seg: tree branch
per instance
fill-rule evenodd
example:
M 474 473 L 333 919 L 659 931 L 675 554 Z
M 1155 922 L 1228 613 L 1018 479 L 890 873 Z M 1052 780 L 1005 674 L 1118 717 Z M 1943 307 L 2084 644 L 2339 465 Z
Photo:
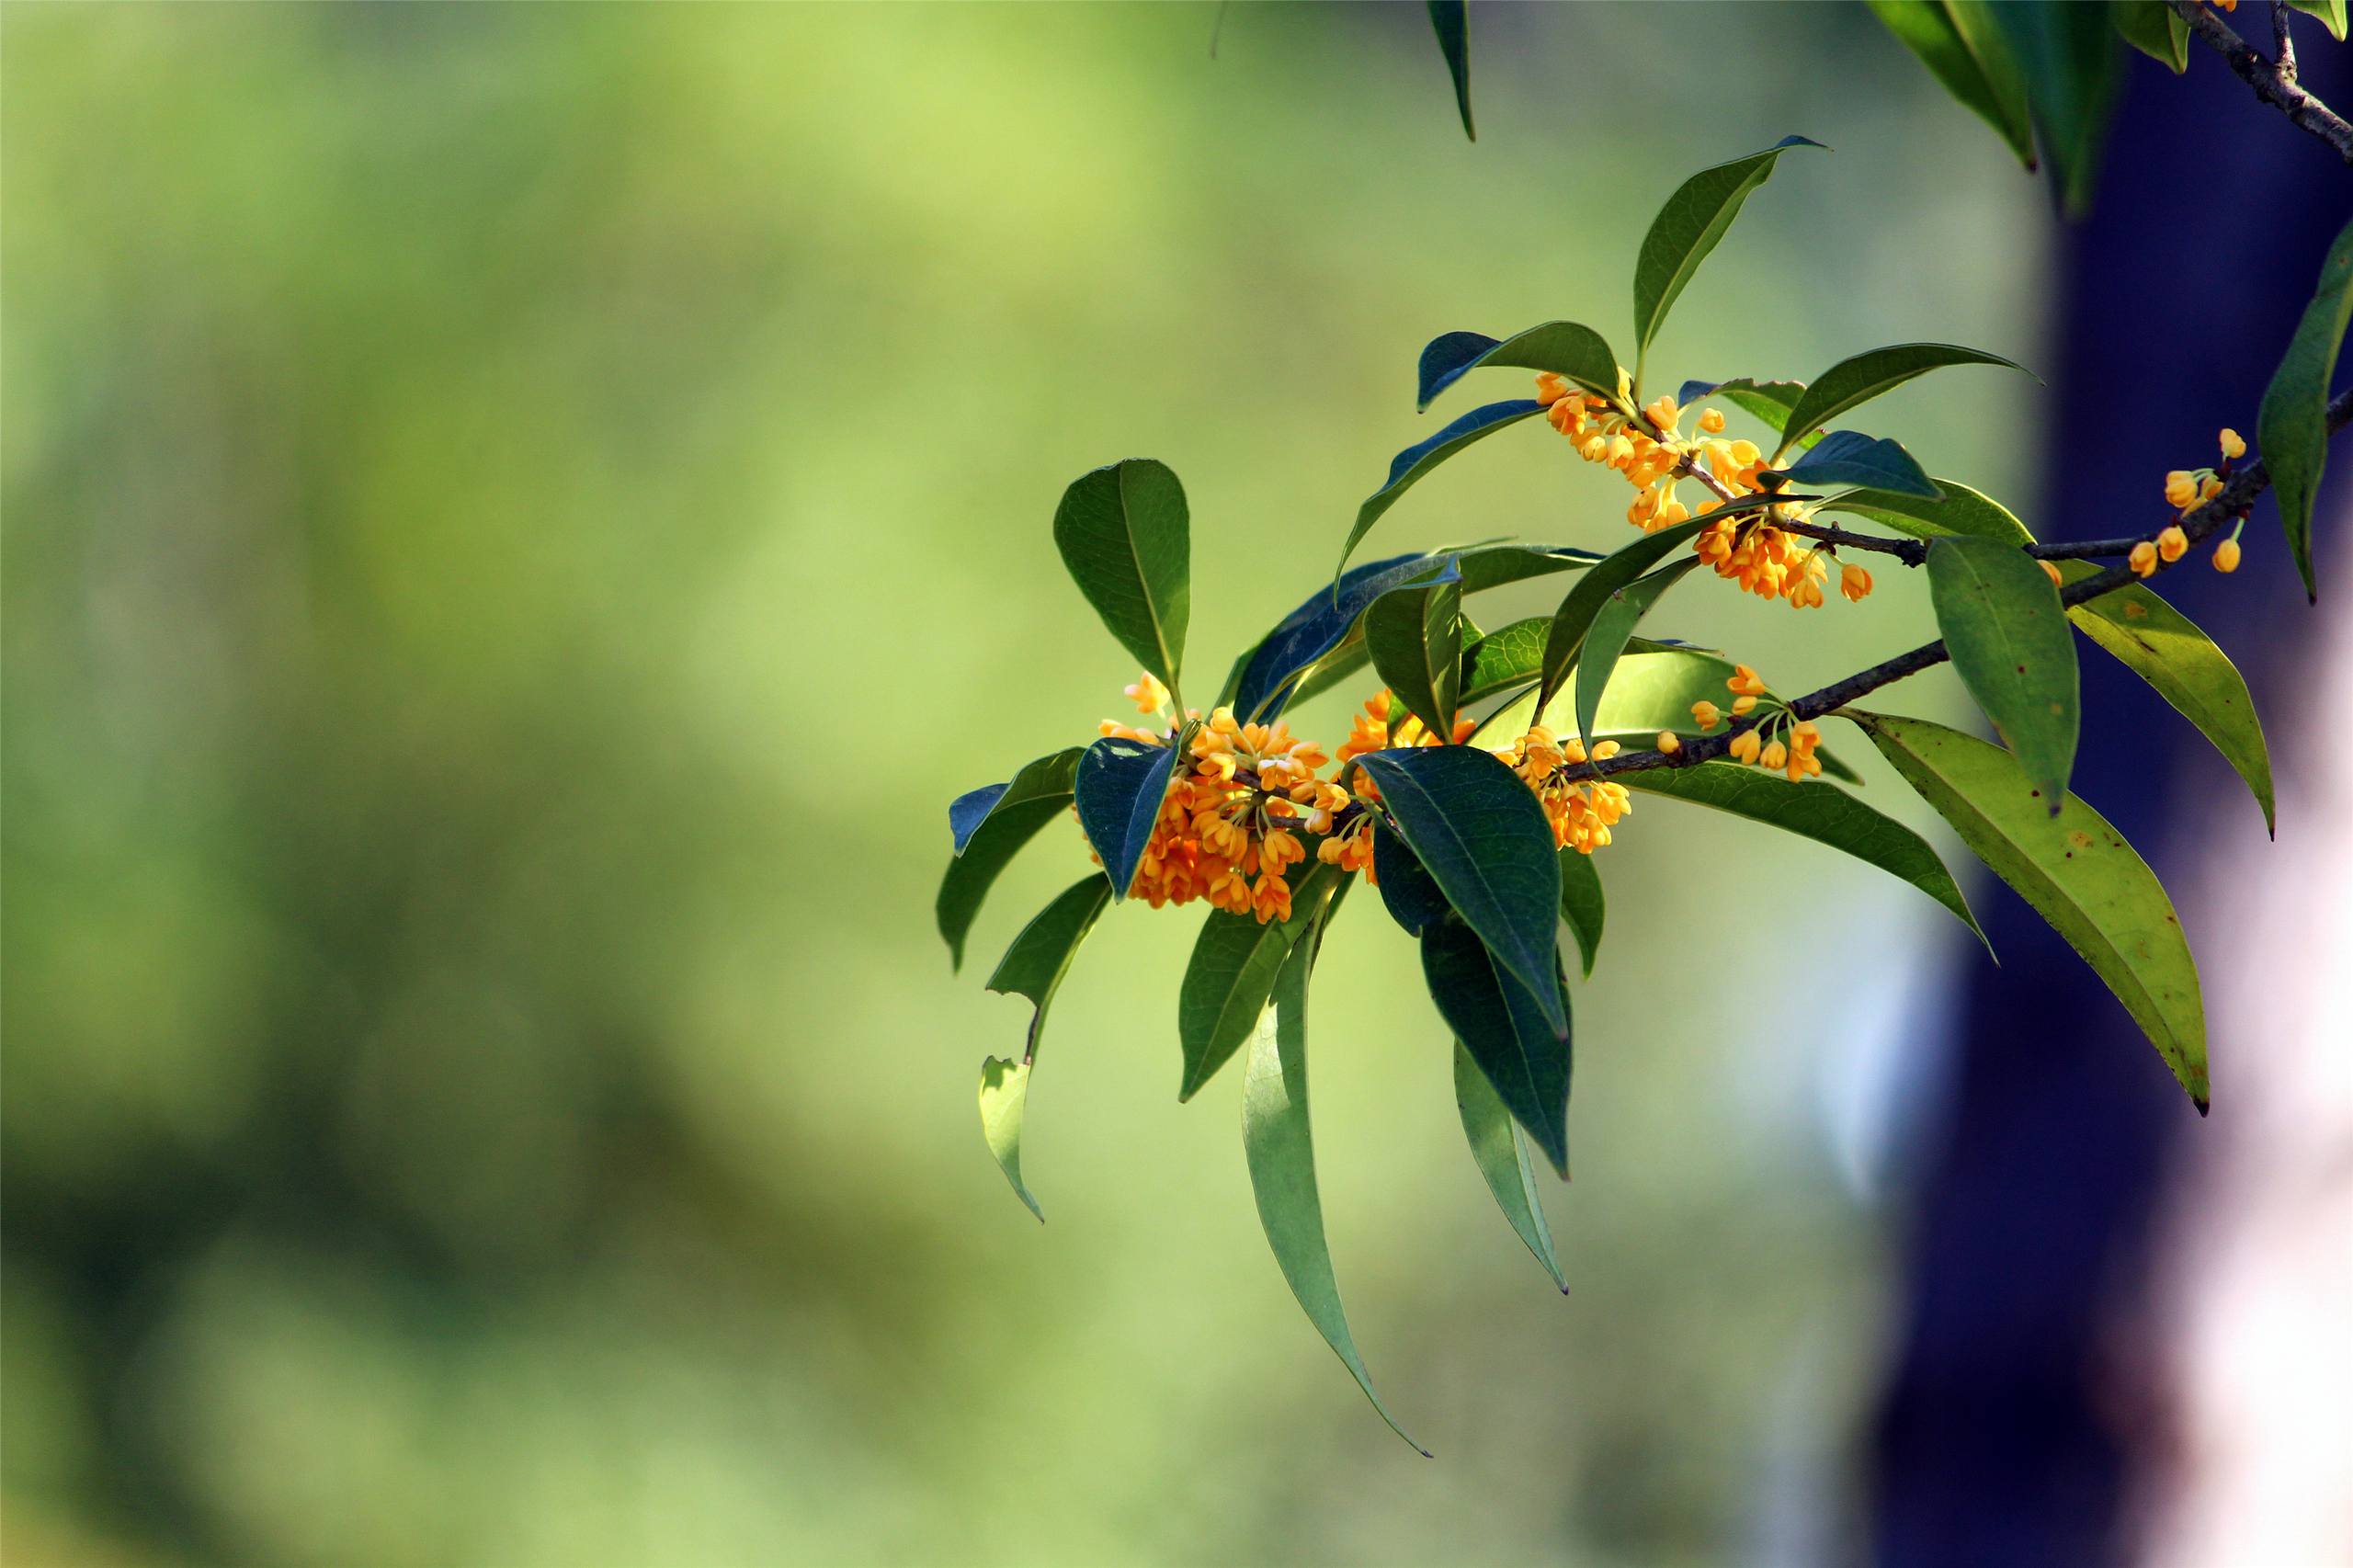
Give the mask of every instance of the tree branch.
M 2174 6 L 2201 40 L 2215 51 L 2253 89 L 2258 98 L 2279 108 L 2292 123 L 2333 147 L 2346 163 L 2353 165 L 2353 126 L 2298 84 L 2291 50 L 2283 49 L 2281 62 L 2269 61 L 2245 41 L 2211 7 L 2199 0 L 2171 0 Z M 2280 13 L 2279 0 L 2274 0 L 2275 27 L 2285 28 L 2277 19 Z

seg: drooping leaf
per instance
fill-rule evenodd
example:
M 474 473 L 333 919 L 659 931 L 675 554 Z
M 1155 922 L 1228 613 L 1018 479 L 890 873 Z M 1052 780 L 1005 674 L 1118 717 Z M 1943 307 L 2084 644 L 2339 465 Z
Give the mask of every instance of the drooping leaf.
M 1569 1290 L 1558 1264 L 1535 1184 L 1533 1168 L 1509 1111 L 1463 1045 L 1458 1040 L 1454 1051 L 1454 1087 L 1461 1119 L 1475 1164 L 1506 1221 L 1564 1294 Z
M 2271 772 L 2263 732 L 2245 680 L 2212 639 L 2174 607 L 2142 584 L 2133 584 L 2068 608 L 2068 616 L 2078 630 L 2140 676 L 2203 734 L 2246 783 L 2264 812 L 2268 829 L 2276 829 Z M 2057 562 L 2063 576 L 2071 583 L 2097 574 L 2099 568 L 2085 561 Z
M 1904 778 L 1948 821 L 1967 846 L 2046 919 L 2092 967 L 2149 1036 L 2202 1113 L 2209 1101 L 2204 1021 L 2197 972 L 2177 915 L 2157 878 L 2127 842 L 2093 809 L 2071 794 L 2055 820 L 2048 814 L 2046 800 L 2006 751 L 1927 721 L 1847 710 Z
M 994 881 L 1029 839 L 1072 803 L 1075 772 L 1083 748 L 1069 747 L 1026 765 L 1010 782 L 969 792 L 951 805 L 949 814 L 954 853 L 935 902 L 938 927 L 950 949 L 952 968 L 960 969 L 965 940 Z
M 1427 926 L 1450 910 L 1444 894 L 1404 842 L 1384 825 L 1375 825 L 1374 869 L 1383 903 L 1391 916 L 1407 934 L 1418 936 Z
M 1474 332 L 1451 332 L 1432 340 L 1420 354 L 1417 379 L 1417 409 L 1423 409 L 1470 370 L 1486 366 L 1554 372 L 1593 394 L 1607 397 L 1615 395 L 1619 368 L 1613 352 L 1600 334 L 1579 323 L 1553 320 L 1501 340 Z
M 2120 71 L 2118 51 L 2105 6 L 2075 0 L 2006 0 L 1987 12 L 2009 43 L 2021 68 L 2044 150 L 2063 189 L 2069 212 L 2078 217 L 2088 210 Z M 1956 21 L 1964 19 L 1956 6 Z
M 1823 503 L 1821 511 L 1851 513 L 1918 539 L 1966 534 L 2022 544 L 2033 542 L 2033 536 L 2008 508 L 1974 489 L 1952 480 L 1940 478 L 1931 482 L 1942 494 L 1931 496 L 1873 489 L 1847 491 Z
M 1982 5 L 1964 0 L 1869 0 L 1875 14 L 1960 102 L 1995 129 L 2028 169 L 2035 168 L 2033 136 L 2025 85 L 2014 57 Z M 1976 24 L 1964 29 L 1963 20 Z
M 2058 813 L 2071 771 L 2081 722 L 2076 654 L 2057 589 L 2039 563 L 2013 546 L 1989 540 L 1952 535 L 1932 543 L 1926 567 L 1938 623 L 1960 676 L 2029 778 L 2042 789 L 2051 814 Z
M 1833 785 L 1820 782 L 1796 783 L 1762 770 L 1714 760 L 1693 767 L 1656 768 L 1623 774 L 1619 779 L 1631 790 L 1685 801 L 1781 829 L 1838 849 L 1907 881 L 1946 907 L 1984 941 L 1984 937 L 1956 882 L 1931 846 L 1916 833 Z
M 1262 925 L 1253 916 L 1212 909 L 1200 931 L 1179 991 L 1178 1029 L 1183 1060 L 1179 1102 L 1187 1101 L 1213 1076 L 1249 1037 L 1265 1008 L 1281 965 L 1297 937 L 1324 905 L 1324 895 L 1337 873 L 1330 866 L 1312 861 L 1293 881 L 1292 917 Z
M 1786 381 L 1758 381 L 1745 377 L 1720 382 L 1686 381 L 1677 394 L 1677 403 L 1687 406 L 1708 400 L 1727 401 L 1778 433 L 1787 425 L 1790 410 L 1795 407 L 1807 390 L 1804 382 Z M 1819 437 L 1819 432 L 1807 432 L 1797 444 L 1808 448 Z
M 2162 63 L 2177 75 L 2187 72 L 2188 55 L 2188 23 L 2165 0 L 2110 0 L 2112 24 L 2120 36 L 2133 48 Z
M 1339 565 L 1344 569 L 1358 542 L 1403 494 L 1434 468 L 1477 440 L 1543 411 L 1543 405 L 1533 399 L 1518 399 L 1483 405 L 1461 416 L 1428 438 L 1403 450 L 1393 460 L 1387 482 L 1361 504 L 1344 547 Z
M 1509 972 L 1529 987 L 1557 1033 L 1567 1028 L 1566 1006 L 1549 994 L 1559 899 L 1559 874 L 1551 828 L 1532 792 L 1502 761 L 1488 752 L 1465 744 L 1370 753 L 1358 760 L 1378 786 L 1386 814 L 1451 903 Z
M 1452 552 L 1466 596 L 1520 581 L 1587 567 L 1606 557 L 1597 552 L 1566 546 L 1542 546 L 1506 542 L 1467 547 Z
M 1594 720 L 1605 690 L 1636 626 L 1663 594 L 1700 562 L 1694 555 L 1654 571 L 1613 593 L 1600 607 L 1582 643 L 1575 668 L 1576 681 L 1575 702 L 1576 733 L 1582 744 L 1591 749 Z
M 1685 545 L 1710 523 L 1708 518 L 1696 518 L 1650 534 L 1624 547 L 1590 569 L 1569 592 L 1554 615 L 1548 631 L 1540 673 L 1539 707 L 1544 706 L 1562 687 L 1596 619 L 1613 594 L 1635 581 L 1670 552 Z
M 1559 1174 L 1567 1176 L 1566 1111 L 1570 1089 L 1572 1050 L 1566 1028 L 1548 1023 L 1542 996 L 1533 996 L 1496 962 L 1495 953 L 1462 919 L 1449 914 L 1424 928 L 1420 937 L 1424 972 L 1432 998 L 1443 1017 L 1519 1124 L 1526 1128 Z M 1566 986 L 1555 954 L 1547 952 L 1543 988 L 1564 1018 L 1568 1008 Z
M 1127 895 L 1166 792 L 1178 747 L 1149 745 L 1120 737 L 1107 735 L 1089 745 L 1080 759 L 1075 777 L 1075 803 L 1082 830 L 1104 865 L 1115 900 Z
M 2340 43 L 2346 40 L 2347 30 L 2347 0 L 2287 0 L 2291 8 L 2313 16 L 2322 20 L 2328 32 Z
M 1428 14 L 1449 74 L 1461 121 L 1467 138 L 1475 142 L 1476 136 L 1470 99 L 1468 46 L 1468 18 L 1466 0 L 1427 0 Z
M 1053 535 L 1070 574 L 1117 640 L 1151 672 L 1174 688 L 1177 684 L 1189 605 L 1189 516 L 1181 484 L 1166 465 L 1152 460 L 1126 460 L 1084 474 L 1067 489 L 1054 517 Z
M 1880 347 L 1838 362 L 1808 385 L 1783 419 L 1779 431 L 1783 450 L 1797 444 L 1796 436 L 1814 432 L 1849 410 L 1911 380 L 1939 368 L 1973 364 L 1996 365 L 2024 371 L 2024 368 L 2001 356 L 1957 346 L 1933 343 L 1915 343 Z
M 1245 1156 L 1262 1226 L 1286 1280 L 1308 1318 L 1342 1360 L 1381 1417 L 1400 1437 L 1413 1442 L 1381 1404 L 1353 1341 L 1340 1300 L 1323 1221 L 1313 1154 L 1305 1057 L 1305 1007 L 1314 945 L 1312 936 L 1294 943 L 1277 979 L 1273 995 L 1250 1040 L 1245 1072 L 1243 1115 Z
M 979 1092 L 979 1105 L 985 1142 L 1017 1196 L 1042 1222 L 1042 1210 L 1026 1185 L 1021 1171 L 1021 1142 L 1030 1075 L 1051 1003 L 1075 953 L 1106 905 L 1109 890 L 1102 878 L 1091 875 L 1063 892 L 1022 929 L 987 982 L 987 990 L 1029 997 L 1035 1008 L 1020 1061 L 984 1057 Z
M 1648 230 L 1639 252 L 1634 277 L 1634 316 L 1639 366 L 1664 319 L 1700 264 L 1718 244 L 1749 194 L 1769 177 L 1781 153 L 1794 146 L 1822 147 L 1821 142 L 1792 135 L 1762 151 L 1705 169 L 1687 179 L 1668 199 Z
M 1429 580 L 1391 589 L 1373 601 L 1365 613 L 1364 641 L 1373 666 L 1398 702 L 1436 735 L 1450 735 L 1460 680 L 1462 645 L 1461 628 L 1461 583 L 1459 571 L 1452 562 Z
M 2312 517 L 2327 451 L 2326 409 L 2331 381 L 2353 307 L 2353 223 L 2348 223 L 2330 245 L 2316 289 L 2260 403 L 2257 425 L 2260 453 L 2269 474 L 2291 555 L 2311 599 L 2317 597 L 2311 555 Z
M 1561 915 L 1579 948 L 1583 975 L 1591 978 L 1605 926 L 1606 901 L 1598 870 L 1592 855 L 1569 846 L 1558 852 L 1562 883 Z
M 1839 429 L 1822 436 L 1795 463 L 1775 474 L 1769 470 L 1765 477 L 1783 480 L 1793 485 L 1819 487 L 1851 485 L 1932 498 L 1940 494 L 1937 486 L 1899 442 Z

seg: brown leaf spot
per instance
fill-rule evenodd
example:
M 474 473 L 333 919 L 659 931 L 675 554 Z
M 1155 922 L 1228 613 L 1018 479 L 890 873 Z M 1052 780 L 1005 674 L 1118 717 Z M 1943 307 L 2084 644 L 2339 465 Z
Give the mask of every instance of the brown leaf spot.
M 2122 614 L 2126 619 L 2142 619 L 2146 618 L 2148 613 L 2145 607 L 2137 603 L 2127 601 L 2122 608 Z
M 2081 830 L 2075 830 L 2068 835 L 2068 841 L 2079 848 L 2088 849 L 2093 846 L 2094 841 L 2088 834 Z

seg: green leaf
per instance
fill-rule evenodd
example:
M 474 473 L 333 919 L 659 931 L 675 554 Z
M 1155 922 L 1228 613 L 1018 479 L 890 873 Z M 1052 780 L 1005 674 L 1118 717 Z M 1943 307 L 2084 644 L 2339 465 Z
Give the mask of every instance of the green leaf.
M 1181 985 L 1178 1005 L 1178 1029 L 1183 1059 L 1179 1102 L 1188 1101 L 1213 1076 L 1249 1037 L 1265 1008 L 1279 972 L 1296 938 L 1317 912 L 1336 872 L 1324 863 L 1313 862 L 1293 883 L 1293 914 L 1290 919 L 1261 924 L 1253 916 L 1212 909 L 1201 928 Z
M 1388 479 L 1381 487 L 1361 504 L 1338 564 L 1344 569 L 1358 542 L 1404 492 L 1439 464 L 1474 442 L 1506 426 L 1543 412 L 1543 405 L 1533 399 L 1520 399 L 1488 404 L 1466 414 L 1424 441 L 1401 451 L 1392 461 Z
M 1596 619 L 1611 596 L 1636 580 L 1673 551 L 1686 544 L 1713 519 L 1701 517 L 1647 535 L 1608 557 L 1588 571 L 1563 599 L 1551 621 L 1544 651 L 1538 707 L 1544 707 L 1563 685 Z
M 2063 187 L 2069 213 L 2078 216 L 2088 210 L 2120 76 L 2119 59 L 2106 8 L 2078 0 L 2005 0 L 1987 11 L 2009 43 L 2020 65 L 2045 151 Z M 1956 21 L 1964 20 L 1963 8 L 1955 6 Z
M 2067 614 L 2077 629 L 2139 675 L 2203 734 L 2246 783 L 2264 812 L 2268 829 L 2276 830 L 2272 781 L 2266 741 L 2246 683 L 2227 656 L 2202 630 L 2143 585 L 2133 584 L 2071 608 Z M 2057 563 L 2069 583 L 2097 574 L 2098 568 L 2088 562 L 2073 561 Z
M 1839 361 L 1809 385 L 1785 416 L 1779 430 L 1783 451 L 1797 444 L 1797 436 L 1815 432 L 1847 411 L 1913 379 L 1939 368 L 1972 364 L 1996 365 L 2024 371 L 2024 368 L 2000 356 L 1953 345 L 1917 343 L 1881 347 Z
M 1727 401 L 1764 424 L 1778 435 L 1788 422 L 1790 411 L 1796 406 L 1808 389 L 1803 382 L 1785 381 L 1757 381 L 1745 377 L 1720 382 L 1685 381 L 1676 400 L 1684 406 L 1709 400 Z M 1807 448 L 1819 438 L 1819 431 L 1806 434 L 1797 444 Z
M 1128 460 L 1089 472 L 1068 487 L 1056 512 L 1052 531 L 1068 572 L 1115 638 L 1149 670 L 1174 689 L 1177 685 L 1189 606 L 1189 515 L 1182 487 L 1171 469 L 1154 460 Z
M 1949 823 L 1966 845 L 2046 919 L 2092 967 L 2149 1036 L 2203 1115 L 2209 1102 L 2205 1032 L 2199 981 L 2177 916 L 2156 877 L 2126 841 L 2093 809 L 2070 794 L 2057 820 L 2048 814 L 2044 799 L 2009 754 L 1989 744 L 1927 721 L 1845 710 L 1908 782 Z
M 1459 1112 L 1474 1162 L 1506 1221 L 1564 1294 L 1569 1290 L 1558 1263 L 1535 1183 L 1533 1167 L 1507 1108 L 1460 1040 L 1454 1049 L 1454 1085 Z
M 2138 51 L 2161 62 L 2177 75 L 2186 73 L 2188 56 L 2188 23 L 2165 0 L 2110 0 L 2112 23 L 2119 36 Z
M 1620 369 L 1612 350 L 1600 334 L 1579 323 L 1552 320 L 1502 340 L 1473 332 L 1451 332 L 1434 339 L 1422 350 L 1417 369 L 1417 410 L 1423 409 L 1472 369 L 1485 367 L 1529 369 L 1556 373 L 1598 397 L 1615 397 Z
M 1639 366 L 1665 317 L 1699 265 L 1718 244 L 1749 194 L 1768 178 L 1782 151 L 1797 146 L 1822 148 L 1822 143 L 1792 135 L 1765 150 L 1705 169 L 1686 180 L 1670 197 L 1650 226 L 1640 249 L 1634 278 L 1634 312 Z
M 1537 676 L 1540 670 L 1542 651 L 1552 618 L 1544 615 L 1512 622 L 1489 633 L 1466 651 L 1459 702 L 1466 707 Z
M 1101 877 L 1091 875 L 1062 892 L 1020 932 L 986 983 L 989 990 L 1029 997 L 1035 1008 L 1020 1062 L 988 1056 L 983 1063 L 978 1102 L 986 1142 L 1018 1198 L 1042 1221 L 1042 1210 L 1025 1184 L 1020 1166 L 1021 1139 L 1030 1074 L 1051 1003 L 1075 953 L 1105 907 L 1110 889 Z
M 959 970 L 966 938 L 991 886 L 1003 869 L 1036 833 L 1072 804 L 1075 771 L 1083 748 L 1070 747 L 1029 763 L 1009 783 L 970 792 L 950 805 L 950 824 L 955 850 L 936 900 L 937 926 L 951 949 L 951 967 Z
M 1566 1030 L 1548 1024 L 1543 1006 L 1497 964 L 1494 952 L 1462 919 L 1449 915 L 1424 928 L 1420 939 L 1424 971 L 1434 1004 L 1515 1119 L 1527 1129 L 1559 1174 L 1567 1177 L 1566 1114 L 1572 1068 L 1572 1047 Z M 1566 988 L 1556 956 L 1547 955 L 1544 990 L 1564 1017 L 1568 1006 Z
M 1938 478 L 1930 482 L 1943 493 L 1933 497 L 1870 488 L 1848 491 L 1824 502 L 1820 510 L 1859 516 L 1913 537 L 1931 539 L 1949 535 L 1964 535 L 2000 540 L 2019 544 L 2033 543 L 2033 536 L 2008 508 L 1974 489 L 1952 480 Z
M 1127 895 L 1166 793 L 1178 746 L 1148 744 L 1110 735 L 1091 744 L 1079 760 L 1074 785 L 1075 804 L 1082 830 L 1104 866 L 1115 900 Z
M 1610 678 L 1637 624 L 1664 593 L 1700 562 L 1695 555 L 1663 567 L 1614 592 L 1601 606 L 1583 641 L 1576 665 L 1575 728 L 1581 744 L 1591 750 L 1594 718 Z
M 1819 782 L 1796 783 L 1762 770 L 1713 760 L 1692 767 L 1658 768 L 1625 774 L 1619 779 L 1631 790 L 1675 798 L 1767 824 L 1841 850 L 1906 881 L 1945 906 L 1984 941 L 1985 937 L 1958 885 L 1934 849 L 1918 834 L 1832 785 Z
M 1961 679 L 2026 773 L 2043 791 L 2051 814 L 2058 814 L 2072 768 L 2080 726 L 2078 676 L 2075 649 L 2057 589 L 2038 562 L 2013 546 L 1994 540 L 1957 536 L 1937 540 L 1927 551 L 1927 569 L 1937 621 Z
M 1307 986 L 1315 944 L 1313 937 L 1295 942 L 1278 977 L 1273 995 L 1249 1041 L 1243 1100 L 1245 1152 L 1257 1210 L 1279 1266 L 1302 1309 L 1348 1369 L 1383 1420 L 1411 1445 L 1414 1441 L 1388 1413 L 1372 1386 L 1350 1333 L 1340 1300 L 1323 1221 L 1313 1154 L 1304 1051 Z
M 1409 935 L 1418 936 L 1427 926 L 1445 915 L 1450 908 L 1438 886 L 1404 842 L 1384 824 L 1375 824 L 1374 867 L 1378 889 L 1392 918 Z
M 1795 485 L 1821 487 L 1849 485 L 1933 497 L 1938 489 L 1900 443 L 1885 438 L 1874 438 L 1853 431 L 1838 430 L 1824 434 L 1794 464 L 1778 472 L 1768 471 L 1764 477 Z
M 1466 138 L 1475 142 L 1476 137 L 1470 97 L 1468 48 L 1467 0 L 1427 0 L 1427 11 L 1448 67 Z
M 2311 599 L 2317 597 L 2311 555 L 2312 517 L 2327 451 L 2326 410 L 2330 383 L 2353 306 L 2353 223 L 2348 223 L 2331 244 L 2314 293 L 2262 400 L 2256 429 L 2261 458 L 2268 467 L 2291 555 Z
M 1464 744 L 1370 753 L 1358 760 L 1380 789 L 1385 813 L 1448 898 L 1506 970 L 1532 991 L 1556 1034 L 1567 1031 L 1565 1004 L 1548 994 L 1560 894 L 1552 832 L 1533 793 L 1501 760 L 1484 750 Z
M 2291 8 L 2307 13 L 2320 18 L 2333 38 L 2341 42 L 2346 40 L 2347 29 L 2347 0 L 2287 0 Z
M 1558 851 L 1562 885 L 1561 914 L 1580 950 L 1583 975 L 1591 978 L 1603 933 L 1606 915 L 1604 890 L 1593 855 L 1572 847 Z
M 1462 661 L 1461 574 L 1451 562 L 1433 579 L 1390 590 L 1375 600 L 1365 613 L 1364 640 L 1373 666 L 1396 699 L 1435 735 L 1450 736 Z
M 2024 82 L 2011 51 L 1979 4 L 1944 4 L 1938 0 L 1870 0 L 1872 10 L 1959 102 L 1994 127 L 2029 170 L 2035 168 L 2033 136 Z M 1974 24 L 1964 30 L 1963 17 Z

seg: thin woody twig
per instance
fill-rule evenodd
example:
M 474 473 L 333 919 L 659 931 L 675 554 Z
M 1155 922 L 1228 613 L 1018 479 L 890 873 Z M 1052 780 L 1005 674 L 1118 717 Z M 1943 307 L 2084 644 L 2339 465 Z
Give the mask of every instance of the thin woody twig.
M 2292 123 L 2333 147 L 2346 163 L 2353 165 L 2353 126 L 2297 83 L 2291 51 L 2284 51 L 2281 62 L 2269 61 L 2245 41 L 2211 6 L 2195 0 L 2171 0 L 2177 12 L 2186 19 L 2193 31 L 2252 88 L 2258 98 L 2279 108 Z M 2279 28 L 2278 4 L 2275 0 L 2275 28 Z

